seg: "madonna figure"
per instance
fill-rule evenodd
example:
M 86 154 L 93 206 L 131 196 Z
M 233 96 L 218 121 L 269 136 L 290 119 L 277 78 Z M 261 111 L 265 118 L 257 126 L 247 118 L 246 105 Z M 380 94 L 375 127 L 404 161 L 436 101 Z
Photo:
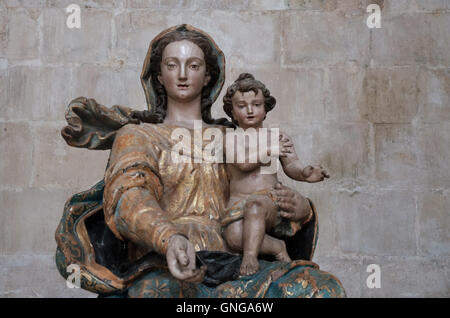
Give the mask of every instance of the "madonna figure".
M 318 236 L 317 215 L 312 202 L 295 191 L 281 185 L 276 187 L 278 207 L 288 214 L 275 232 L 285 243 L 292 262 L 281 262 L 268 258 L 259 260 L 259 270 L 255 275 L 239 276 L 240 256 L 230 253 L 221 233 L 220 212 L 225 209 L 229 194 L 229 181 L 223 163 L 189 161 L 177 163 L 171 160 L 171 152 L 177 141 L 170 138 L 174 129 L 183 128 L 194 134 L 194 121 L 201 120 L 203 129 L 214 127 L 223 130 L 234 125 L 226 119 L 212 119 L 211 108 L 225 81 L 225 62 L 223 54 L 208 34 L 188 25 L 179 25 L 163 31 L 151 42 L 145 59 L 141 77 L 149 110 L 141 112 L 117 105 L 109 109 L 90 99 L 77 98 L 70 104 L 66 115 L 69 125 L 62 130 L 63 136 L 70 145 L 95 149 L 111 149 L 104 179 L 89 190 L 75 195 L 67 201 L 61 222 L 56 232 L 57 247 L 56 260 L 59 271 L 66 278 L 69 274 L 66 267 L 75 263 L 81 268 L 81 287 L 105 297 L 345 297 L 345 292 L 339 280 L 311 262 Z

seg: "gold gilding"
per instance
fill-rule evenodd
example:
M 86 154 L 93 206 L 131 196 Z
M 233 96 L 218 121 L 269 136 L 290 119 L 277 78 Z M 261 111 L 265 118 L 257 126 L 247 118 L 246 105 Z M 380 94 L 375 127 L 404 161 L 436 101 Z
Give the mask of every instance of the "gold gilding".
M 180 140 L 171 140 L 173 130 L 181 127 L 158 124 L 142 124 L 138 125 L 128 125 L 119 131 L 111 153 L 111 161 L 105 175 L 104 207 L 107 224 L 118 238 L 124 239 L 120 222 L 123 221 L 134 234 L 133 241 L 142 242 L 144 246 L 152 242 L 152 249 L 162 253 L 166 250 L 168 238 L 176 232 L 187 236 L 197 250 L 206 250 L 227 251 L 221 234 L 220 213 L 225 209 L 229 184 L 224 164 L 208 162 L 196 163 L 192 154 L 191 160 L 182 162 L 173 162 L 171 154 L 175 146 Z M 139 230 L 139 223 L 145 222 L 149 223 L 144 232 Z M 191 142 L 194 142 L 194 130 L 183 128 L 191 134 Z M 211 142 L 202 141 L 202 150 Z M 139 200 L 143 204 L 136 204 Z

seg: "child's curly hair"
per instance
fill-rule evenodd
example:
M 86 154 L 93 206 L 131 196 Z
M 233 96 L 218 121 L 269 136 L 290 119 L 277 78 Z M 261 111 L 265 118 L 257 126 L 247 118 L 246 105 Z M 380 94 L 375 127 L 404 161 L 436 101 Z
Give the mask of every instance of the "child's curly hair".
M 260 89 L 264 97 L 264 106 L 266 113 L 272 110 L 276 103 L 276 99 L 270 95 L 270 91 L 267 89 L 263 83 L 255 79 L 254 75 L 247 73 L 241 73 L 238 78 L 233 84 L 228 87 L 225 95 L 223 98 L 223 108 L 226 114 L 232 119 L 233 123 L 237 125 L 237 121 L 233 118 L 232 113 L 232 98 L 237 91 L 239 91 L 243 93 L 253 91 L 256 95 Z

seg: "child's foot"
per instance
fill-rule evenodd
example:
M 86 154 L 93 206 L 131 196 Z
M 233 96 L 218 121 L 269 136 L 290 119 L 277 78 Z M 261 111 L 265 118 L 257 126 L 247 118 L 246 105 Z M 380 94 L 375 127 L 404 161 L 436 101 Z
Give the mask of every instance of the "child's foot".
M 255 256 L 244 253 L 244 254 L 240 269 L 240 275 L 245 276 L 252 275 L 259 271 L 259 263 L 257 257 Z
M 286 246 L 284 241 L 280 240 L 279 243 L 280 243 L 279 246 L 277 253 L 276 252 L 275 256 L 278 261 L 286 262 L 290 262 L 292 261 L 290 257 L 287 252 Z
M 283 251 L 282 251 L 275 255 L 276 259 L 279 261 L 286 262 L 290 262 L 292 261 L 286 250 L 285 250 Z

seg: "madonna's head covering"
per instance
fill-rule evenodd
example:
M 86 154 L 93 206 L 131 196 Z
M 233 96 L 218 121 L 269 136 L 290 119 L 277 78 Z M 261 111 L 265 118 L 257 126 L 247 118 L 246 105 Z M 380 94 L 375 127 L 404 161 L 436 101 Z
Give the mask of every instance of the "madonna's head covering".
M 225 58 L 223 53 L 211 37 L 206 33 L 192 26 L 183 23 L 182 25 L 174 26 L 161 32 L 151 41 L 143 66 L 141 77 L 141 82 L 143 86 L 146 98 L 148 109 L 152 115 L 152 121 L 163 121 L 167 110 L 167 97 L 164 89 L 157 79 L 159 73 L 163 50 L 170 43 L 175 41 L 188 40 L 198 45 L 202 50 L 205 56 L 207 71 L 211 78 L 210 82 L 202 91 L 201 105 L 202 119 L 206 122 L 211 124 L 216 123 L 222 123 L 223 120 L 213 120 L 210 113 L 211 107 L 219 95 L 225 80 Z

